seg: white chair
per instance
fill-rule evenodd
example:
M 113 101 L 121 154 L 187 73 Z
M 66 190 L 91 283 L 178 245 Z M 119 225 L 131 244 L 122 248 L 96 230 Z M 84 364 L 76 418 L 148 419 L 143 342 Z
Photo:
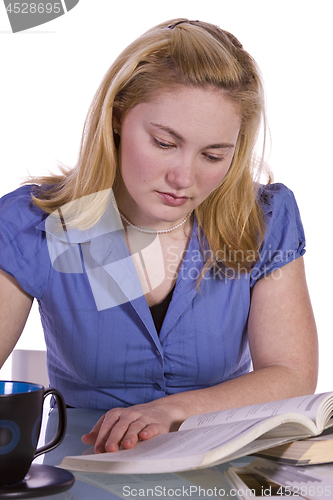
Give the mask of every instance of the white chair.
M 12 380 L 23 381 L 40 384 L 47 388 L 49 384 L 46 365 L 46 351 L 40 350 L 25 350 L 17 349 L 12 352 Z

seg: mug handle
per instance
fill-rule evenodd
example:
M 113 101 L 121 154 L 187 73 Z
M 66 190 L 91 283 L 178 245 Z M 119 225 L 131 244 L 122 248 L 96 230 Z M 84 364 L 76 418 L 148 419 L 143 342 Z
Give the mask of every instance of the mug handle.
M 36 450 L 34 458 L 52 450 L 58 446 L 63 440 L 65 436 L 67 424 L 67 418 L 66 407 L 65 402 L 62 395 L 56 390 L 51 388 L 45 390 L 43 400 L 44 402 L 47 395 L 51 394 L 55 396 L 56 402 L 58 410 L 58 428 L 55 436 L 51 441 L 40 448 Z

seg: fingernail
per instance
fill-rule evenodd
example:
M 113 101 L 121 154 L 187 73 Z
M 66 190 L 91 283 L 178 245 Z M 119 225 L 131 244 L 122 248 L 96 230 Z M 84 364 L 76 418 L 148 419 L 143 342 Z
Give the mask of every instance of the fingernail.
M 107 442 L 105 446 L 109 448 L 107 449 L 114 448 L 118 449 L 118 447 L 116 443 L 112 442 Z

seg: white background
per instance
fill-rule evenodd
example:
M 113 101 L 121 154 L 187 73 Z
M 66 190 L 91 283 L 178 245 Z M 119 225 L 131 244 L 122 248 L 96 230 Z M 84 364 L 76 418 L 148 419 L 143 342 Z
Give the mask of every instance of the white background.
M 70 166 L 75 164 L 85 115 L 94 93 L 107 68 L 122 49 L 135 38 L 152 26 L 163 21 L 179 17 L 204 20 L 215 23 L 236 35 L 257 61 L 263 73 L 266 86 L 269 126 L 273 137 L 269 161 L 278 182 L 283 182 L 293 190 L 299 205 L 307 238 L 307 252 L 305 258 L 308 282 L 318 327 L 320 346 L 320 374 L 317 392 L 333 390 L 331 370 L 332 360 L 332 266 L 331 193 L 332 171 L 332 121 L 333 111 L 332 88 L 332 52 L 333 46 L 331 0 L 308 1 L 304 0 L 169 0 L 165 2 L 142 0 L 80 0 L 79 4 L 65 15 L 46 24 L 21 33 L 12 34 L 3 3 L 0 4 L 0 41 L 1 67 L 0 92 L 1 172 L 0 195 L 15 189 L 28 173 L 35 175 L 56 171 L 58 161 Z M 43 338 L 35 309 L 17 346 L 24 349 L 44 349 Z M 0 372 L 2 378 L 10 376 L 10 361 Z

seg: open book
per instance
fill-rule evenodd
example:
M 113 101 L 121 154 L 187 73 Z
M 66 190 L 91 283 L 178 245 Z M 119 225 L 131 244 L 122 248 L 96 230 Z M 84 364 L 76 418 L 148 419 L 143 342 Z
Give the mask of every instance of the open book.
M 110 453 L 65 457 L 59 467 L 75 471 L 109 473 L 152 473 L 171 472 L 208 467 L 301 438 L 319 435 L 325 429 L 333 425 L 333 393 L 324 393 L 227 410 L 189 417 L 176 432 L 160 435 L 149 440 L 140 442 L 132 449 Z

